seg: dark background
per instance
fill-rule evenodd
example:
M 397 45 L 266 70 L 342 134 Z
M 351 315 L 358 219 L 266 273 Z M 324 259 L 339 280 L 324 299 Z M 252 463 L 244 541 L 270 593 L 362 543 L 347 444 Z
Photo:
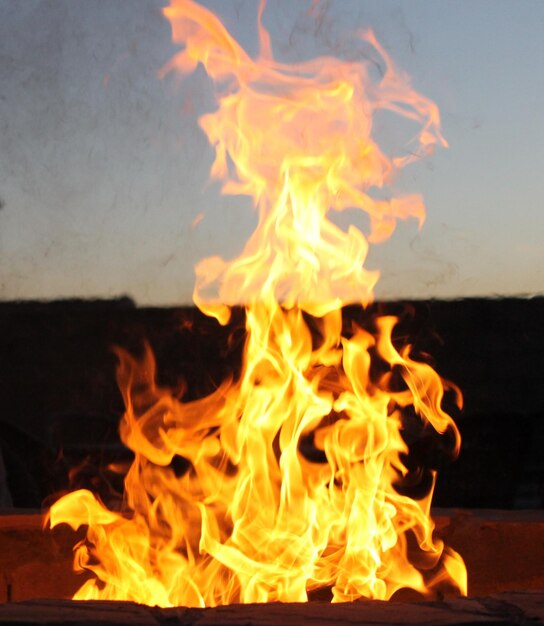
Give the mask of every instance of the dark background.
M 148 340 L 157 358 L 159 382 L 175 389 L 187 388 L 184 398 L 191 399 L 209 393 L 230 373 L 238 371 L 244 338 L 242 311 L 235 310 L 232 323 L 225 329 L 193 308 L 137 308 L 129 298 L 107 301 L 0 302 L 0 399 L 0 444 L 13 503 L 15 507 L 39 508 L 67 489 L 86 486 L 103 493 L 120 491 L 123 476 L 106 471 L 109 463 L 129 464 L 131 454 L 120 445 L 116 429 L 124 408 L 115 380 L 116 357 L 111 347 L 122 346 L 137 354 Z M 445 456 L 431 463 L 440 470 L 433 503 L 441 507 L 540 508 L 544 507 L 544 298 L 527 299 L 480 299 L 379 303 L 365 311 L 349 306 L 343 311 L 347 325 L 352 318 L 364 324 L 376 313 L 392 313 L 401 317 L 395 340 L 412 344 L 414 354 L 429 361 L 442 376 L 455 382 L 464 391 L 464 409 L 453 412 L 463 439 L 461 455 L 453 463 Z

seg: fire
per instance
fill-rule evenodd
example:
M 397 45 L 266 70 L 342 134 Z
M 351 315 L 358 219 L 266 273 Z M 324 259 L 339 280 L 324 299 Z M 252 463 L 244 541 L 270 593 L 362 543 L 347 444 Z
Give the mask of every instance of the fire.
M 419 501 L 402 494 L 397 485 L 408 472 L 404 460 L 409 450 L 402 433 L 406 414 L 417 416 L 422 429 L 453 434 L 459 447 L 458 430 L 442 408 L 445 384 L 429 365 L 411 359 L 409 346 L 399 349 L 392 340 L 395 318 L 378 317 L 370 330 L 357 327 L 343 328 L 342 305 L 355 302 L 367 306 L 379 274 L 363 268 L 369 244 L 389 238 L 398 219 L 414 218 L 423 224 L 424 206 L 420 196 L 376 197 L 400 168 L 445 142 L 440 133 L 438 107 L 411 87 L 371 32 L 360 34 L 379 63 L 321 58 L 290 66 L 274 59 L 269 37 L 262 24 L 264 2 L 259 7 L 260 55 L 252 60 L 210 11 L 189 0 L 173 0 L 164 12 L 180 51 L 162 71 L 189 73 L 201 64 L 217 88 L 217 110 L 202 117 L 199 122 L 216 152 L 211 175 L 223 181 L 222 193 L 250 195 L 259 214 L 258 225 L 239 257 L 229 262 L 213 256 L 196 266 L 195 304 L 225 325 L 234 303 L 245 303 L 246 341 L 240 377 L 224 381 L 212 395 L 190 402 L 182 402 L 155 383 L 155 364 L 149 349 L 141 360 L 119 350 L 118 380 L 127 408 L 120 427 L 123 442 L 134 451 L 135 460 L 125 479 L 125 511 L 112 512 L 85 489 L 68 494 L 50 507 L 50 524 L 88 525 L 87 539 L 75 548 L 75 568 L 95 572 L 74 596 L 78 599 L 131 600 L 152 605 L 210 606 L 235 602 L 306 601 L 311 591 L 328 586 L 336 603 L 362 597 L 386 599 L 405 586 L 427 595 L 444 581 L 466 594 L 466 573 L 462 558 L 434 537 L 430 509 L 431 492 Z M 405 118 L 418 129 L 405 154 L 387 155 L 372 137 L 373 115 L 383 109 Z M 352 225 L 345 231 L 330 220 L 330 212 L 358 208 L 370 218 L 368 236 Z M 173 457 L 186 459 L 187 471 L 174 472 Z

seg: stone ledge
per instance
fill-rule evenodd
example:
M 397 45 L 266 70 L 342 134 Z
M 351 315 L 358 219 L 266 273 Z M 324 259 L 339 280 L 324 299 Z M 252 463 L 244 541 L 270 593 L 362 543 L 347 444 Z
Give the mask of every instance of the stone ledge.
M 464 557 L 469 575 L 469 595 L 482 596 L 522 589 L 527 590 L 544 590 L 544 511 L 499 511 L 487 510 L 442 509 L 434 511 L 437 535 Z M 86 578 L 72 571 L 72 548 L 83 536 L 83 532 L 75 533 L 65 524 L 51 531 L 44 531 L 42 514 L 36 513 L 25 513 L 13 511 L 8 515 L 0 515 L 0 602 L 17 602 L 39 598 L 70 599 Z

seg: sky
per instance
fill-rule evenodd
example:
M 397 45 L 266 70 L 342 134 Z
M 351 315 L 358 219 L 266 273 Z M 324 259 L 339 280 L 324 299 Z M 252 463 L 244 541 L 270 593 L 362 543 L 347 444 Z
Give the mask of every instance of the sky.
M 175 51 L 160 0 L 0 0 L 0 300 L 130 296 L 143 306 L 190 303 L 196 262 L 209 255 L 236 257 L 255 225 L 255 214 L 247 198 L 220 197 L 218 185 L 207 179 L 213 154 L 197 124 L 198 115 L 214 107 L 209 83 L 201 71 L 183 81 L 171 74 L 160 80 L 158 72 Z M 324 19 L 317 22 L 308 18 L 309 0 L 270 0 L 264 16 L 276 57 L 285 62 L 326 54 L 349 55 L 347 34 L 370 27 L 397 64 L 412 77 L 412 86 L 439 104 L 443 133 L 451 147 L 409 167 L 395 183 L 398 192 L 421 192 L 427 205 L 427 221 L 420 232 L 415 222 L 402 222 L 389 242 L 372 247 L 366 267 L 382 271 L 376 294 L 377 299 L 523 295 L 544 294 L 544 3 L 540 0 L 336 0 L 321 3 Z M 218 13 L 234 36 L 252 56 L 257 51 L 256 0 L 208 0 L 201 3 Z M 196 215 L 205 217 L 193 228 Z

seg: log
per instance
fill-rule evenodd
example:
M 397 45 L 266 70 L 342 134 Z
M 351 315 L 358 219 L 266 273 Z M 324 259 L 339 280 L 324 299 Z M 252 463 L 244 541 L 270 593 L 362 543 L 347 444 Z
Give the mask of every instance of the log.
M 153 608 L 131 603 L 95 601 L 82 602 L 68 601 L 34 601 L 0 606 L 0 623 L 13 625 L 38 626 L 101 626 L 129 624 L 139 626 L 208 626 L 220 624 L 227 626 L 266 626 L 311 624 L 318 626 L 337 624 L 384 626 L 402 626 L 425 625 L 441 626 L 474 625 L 532 625 L 544 622 L 544 592 L 518 592 L 495 595 L 484 598 L 458 598 L 441 602 L 413 603 L 372 601 L 368 600 L 344 604 L 332 604 L 320 602 L 311 603 L 235 605 L 203 609 L 181 607 L 168 609 Z

